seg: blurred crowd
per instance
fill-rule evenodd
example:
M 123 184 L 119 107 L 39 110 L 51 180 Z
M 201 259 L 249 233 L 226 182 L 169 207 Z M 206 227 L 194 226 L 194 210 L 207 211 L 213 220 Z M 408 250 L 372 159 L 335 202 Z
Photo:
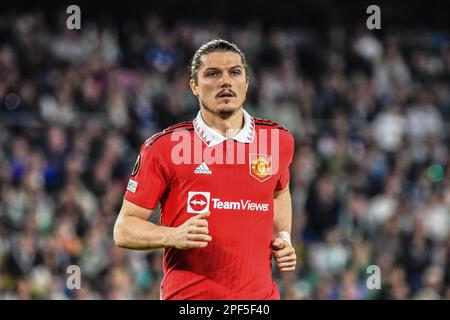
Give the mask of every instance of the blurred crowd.
M 65 23 L 66 15 L 62 14 L 52 23 L 40 12 L 25 14 L 0 14 L 0 299 L 159 299 L 159 286 L 162 275 L 162 251 L 133 251 L 116 248 L 112 239 L 112 230 L 139 146 L 151 135 L 176 122 L 194 119 L 199 104 L 188 88 L 190 58 L 203 42 L 220 37 L 233 41 L 241 47 L 247 56 L 251 82 L 245 107 L 250 113 L 285 125 L 295 136 L 296 150 L 291 169 L 291 187 L 293 203 L 293 240 L 300 261 L 296 272 L 281 275 L 274 264 L 274 275 L 284 299 L 450 299 L 450 293 L 450 34 L 427 29 L 374 32 L 363 29 L 333 26 L 321 31 L 298 28 L 266 27 L 254 20 L 237 26 L 213 20 L 199 24 L 184 22 L 168 25 L 155 14 L 139 21 L 131 19 L 117 23 L 111 20 L 82 21 L 82 30 L 67 30 Z M 68 289 L 69 265 L 79 265 L 82 277 L 80 290 Z M 378 267 L 381 275 L 379 288 L 366 285 L 373 282 L 371 265 Z

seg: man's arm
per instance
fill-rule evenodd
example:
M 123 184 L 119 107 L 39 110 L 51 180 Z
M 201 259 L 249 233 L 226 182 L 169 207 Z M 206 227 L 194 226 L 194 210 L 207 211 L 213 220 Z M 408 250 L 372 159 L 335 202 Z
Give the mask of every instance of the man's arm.
M 290 191 L 288 186 L 282 190 L 274 192 L 274 232 L 276 233 L 284 231 L 291 233 L 292 223 L 292 208 Z
M 275 258 L 280 271 L 294 271 L 297 259 L 295 251 L 291 243 L 290 235 L 292 226 L 292 207 L 289 186 L 284 189 L 274 193 L 274 225 L 275 237 L 272 243 L 272 253 Z
M 210 213 L 195 215 L 178 227 L 166 227 L 154 224 L 148 220 L 153 212 L 153 210 L 149 210 L 125 200 L 124 201 L 114 227 L 114 241 L 118 247 L 140 250 L 174 247 L 180 249 L 185 249 L 206 247 L 208 243 L 212 238 L 208 234 L 208 225 L 207 218 Z

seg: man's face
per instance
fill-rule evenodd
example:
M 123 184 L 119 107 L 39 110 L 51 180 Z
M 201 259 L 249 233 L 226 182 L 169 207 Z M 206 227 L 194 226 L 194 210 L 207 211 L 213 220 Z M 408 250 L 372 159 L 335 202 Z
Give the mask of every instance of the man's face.
M 248 87 L 248 83 L 244 65 L 239 54 L 231 51 L 217 51 L 201 56 L 201 65 L 197 74 L 197 83 L 193 80 L 190 81 L 190 85 L 193 92 L 198 98 L 202 107 L 211 112 L 224 118 L 231 116 L 234 112 L 242 107 L 245 100 Z

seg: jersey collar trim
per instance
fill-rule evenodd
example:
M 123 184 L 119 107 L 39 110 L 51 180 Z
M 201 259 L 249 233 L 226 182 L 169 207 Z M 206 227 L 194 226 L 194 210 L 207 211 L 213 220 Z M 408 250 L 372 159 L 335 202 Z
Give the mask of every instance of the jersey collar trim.
M 194 130 L 201 139 L 208 147 L 212 147 L 217 145 L 227 140 L 227 137 L 224 136 L 208 126 L 204 121 L 201 115 L 200 110 L 193 122 L 194 126 Z M 232 138 L 236 141 L 243 143 L 249 143 L 253 142 L 254 137 L 255 133 L 255 122 L 253 117 L 248 114 L 245 110 L 243 110 L 244 118 L 244 125 L 242 129 Z

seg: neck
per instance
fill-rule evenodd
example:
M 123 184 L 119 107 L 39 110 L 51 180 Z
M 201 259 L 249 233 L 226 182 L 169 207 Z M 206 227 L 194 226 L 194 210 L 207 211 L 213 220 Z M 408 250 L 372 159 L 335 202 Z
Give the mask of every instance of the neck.
M 238 133 L 242 129 L 244 125 L 244 118 L 243 109 L 241 108 L 235 112 L 230 116 L 228 118 L 224 119 L 217 115 L 204 108 L 202 108 L 200 112 L 203 119 L 206 124 L 211 128 L 217 131 L 224 136 L 228 137 L 232 137 Z

